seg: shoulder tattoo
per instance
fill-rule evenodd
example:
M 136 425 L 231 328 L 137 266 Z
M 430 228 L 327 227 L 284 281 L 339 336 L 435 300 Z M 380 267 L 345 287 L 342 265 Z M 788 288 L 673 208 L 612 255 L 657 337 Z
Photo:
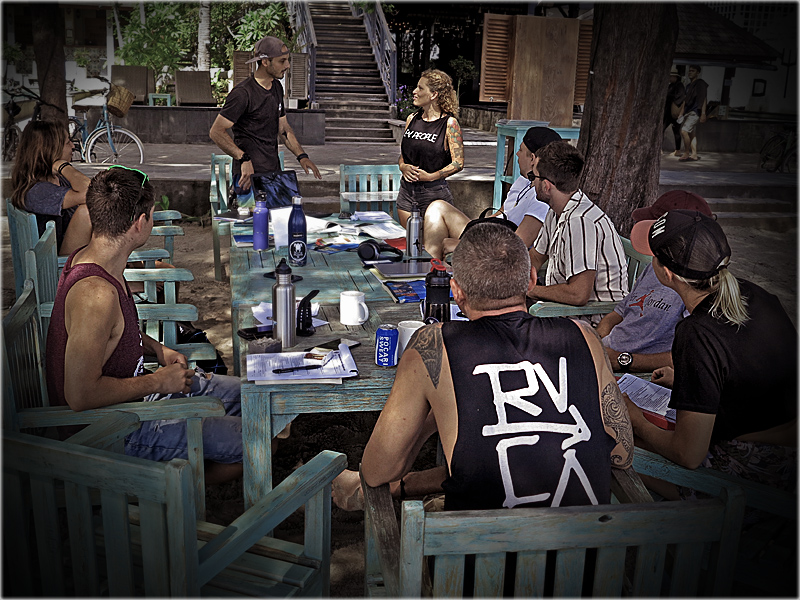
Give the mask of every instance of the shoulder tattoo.
M 443 340 L 440 326 L 427 326 L 419 329 L 413 334 L 406 349 L 415 349 L 420 355 L 427 370 L 429 376 L 435 388 L 438 387 L 442 366 L 443 350 Z
M 612 454 L 612 465 L 619 468 L 627 468 L 632 462 L 634 448 L 633 433 L 631 425 L 624 402 L 619 389 L 615 382 L 611 382 L 603 389 L 601 398 L 602 416 L 605 426 L 610 428 L 614 431 L 615 441 L 627 451 L 627 460 L 616 454 Z

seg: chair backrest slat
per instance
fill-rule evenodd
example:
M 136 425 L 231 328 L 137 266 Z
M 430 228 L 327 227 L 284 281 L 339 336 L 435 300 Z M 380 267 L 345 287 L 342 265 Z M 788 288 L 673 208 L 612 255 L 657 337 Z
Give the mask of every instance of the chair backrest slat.
M 84 484 L 71 481 L 65 481 L 64 486 L 71 554 L 73 579 L 75 587 L 75 594 L 79 596 L 92 597 L 100 595 L 100 589 L 92 514 L 93 510 L 89 488 Z
M 135 590 L 130 530 L 128 526 L 128 500 L 126 494 L 104 489 L 101 493 L 101 499 L 103 526 L 103 535 L 106 540 L 113 540 L 113 543 L 105 542 L 105 548 L 109 590 L 109 595 L 113 597 L 132 596 L 136 594 Z
M 595 562 L 594 581 L 592 592 L 592 597 L 618 597 L 622 595 L 625 561 L 627 551 L 625 546 L 612 546 L 597 549 L 597 554 Z M 544 576 L 544 571 L 542 571 L 542 579 Z
M 34 247 L 39 238 L 39 234 L 36 216 L 33 214 L 15 207 L 10 199 L 6 200 L 6 206 L 12 256 L 12 261 L 14 272 L 16 297 L 20 296 L 25 278 L 24 257 L 25 252 Z
M 39 567 L 43 595 L 51 597 L 59 597 L 65 595 L 66 589 L 62 569 L 52 569 L 49 565 L 59 565 L 63 564 L 61 544 L 52 542 L 61 538 L 59 516 L 55 500 L 56 496 L 56 486 L 52 477 L 30 476 L 31 493 L 31 506 L 35 524 Z
M 433 597 L 461 597 L 464 595 L 463 584 L 464 586 L 465 558 L 463 555 L 441 555 L 436 557 L 434 569 L 433 582 Z M 418 591 L 415 595 L 419 595 Z
M 44 304 L 51 305 L 55 299 L 59 276 L 59 269 L 56 242 L 55 223 L 51 221 L 46 224 L 45 231 L 36 243 L 33 248 L 25 252 L 25 261 L 24 268 L 25 278 L 33 280 L 36 299 L 40 309 L 39 315 L 41 327 L 42 340 L 44 341 L 47 334 L 50 318 L 42 313 L 41 308 Z
M 347 202 L 341 196 L 343 192 L 366 192 L 370 193 L 399 191 L 402 175 L 397 164 L 381 165 L 342 165 L 340 167 L 340 199 L 341 210 L 350 212 L 368 210 L 382 210 L 397 218 L 396 207 L 396 195 L 394 200 L 380 199 L 365 199 L 360 202 Z
M 637 279 L 641 276 L 645 269 L 652 261 L 652 257 L 640 253 L 633 248 L 631 241 L 627 238 L 621 237 L 627 264 L 628 274 L 628 282 L 629 290 L 632 290 Z
M 473 597 L 495 597 L 499 598 L 503 596 L 503 590 L 505 574 L 506 560 L 506 553 L 500 553 L 478 554 L 475 558 L 475 579 Z

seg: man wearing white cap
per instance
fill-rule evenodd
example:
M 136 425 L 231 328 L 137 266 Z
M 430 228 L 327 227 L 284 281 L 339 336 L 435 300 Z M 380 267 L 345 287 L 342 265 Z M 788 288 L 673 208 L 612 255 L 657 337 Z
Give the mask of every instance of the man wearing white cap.
M 253 57 L 247 63 L 258 62 L 255 74 L 233 88 L 211 128 L 209 135 L 221 150 L 233 157 L 233 181 L 240 204 L 252 197 L 251 178 L 253 174 L 280 170 L 278 155 L 278 137 L 296 157 L 307 174 L 311 170 L 317 179 L 322 179 L 319 170 L 304 151 L 287 120 L 283 99 L 284 93 L 280 81 L 289 69 L 289 52 L 287 47 L 280 39 L 269 36 L 262 39 L 256 44 Z M 233 138 L 226 132 L 230 127 L 233 132 Z

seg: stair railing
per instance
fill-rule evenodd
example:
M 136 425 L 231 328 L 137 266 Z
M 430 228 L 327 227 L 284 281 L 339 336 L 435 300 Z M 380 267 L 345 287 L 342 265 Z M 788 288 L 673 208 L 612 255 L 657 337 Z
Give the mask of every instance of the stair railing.
M 298 42 L 309 55 L 308 88 L 309 92 L 309 100 L 311 107 L 315 107 L 316 101 L 315 85 L 316 79 L 316 56 L 317 42 L 308 2 L 299 0 L 288 0 L 286 4 L 292 26 L 295 32 L 299 31 Z
M 353 2 L 349 1 L 352 14 L 357 17 L 363 17 L 369 39 L 376 61 L 390 104 L 394 104 L 396 100 L 397 64 L 397 50 L 379 1 L 374 2 L 374 9 L 371 13 L 363 9 L 363 2 L 357 7 Z

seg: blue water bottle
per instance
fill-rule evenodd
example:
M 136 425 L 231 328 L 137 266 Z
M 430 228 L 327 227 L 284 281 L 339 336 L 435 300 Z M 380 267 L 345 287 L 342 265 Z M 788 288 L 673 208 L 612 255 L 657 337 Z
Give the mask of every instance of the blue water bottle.
M 269 226 L 269 210 L 266 204 L 266 193 L 260 192 L 253 214 L 253 250 L 267 250 L 269 247 L 269 240 L 268 236 Z
M 299 195 L 292 198 L 292 209 L 289 217 L 288 226 L 289 248 L 289 264 L 293 266 L 305 266 L 307 262 L 307 226 L 305 217 L 302 206 L 302 199 Z

